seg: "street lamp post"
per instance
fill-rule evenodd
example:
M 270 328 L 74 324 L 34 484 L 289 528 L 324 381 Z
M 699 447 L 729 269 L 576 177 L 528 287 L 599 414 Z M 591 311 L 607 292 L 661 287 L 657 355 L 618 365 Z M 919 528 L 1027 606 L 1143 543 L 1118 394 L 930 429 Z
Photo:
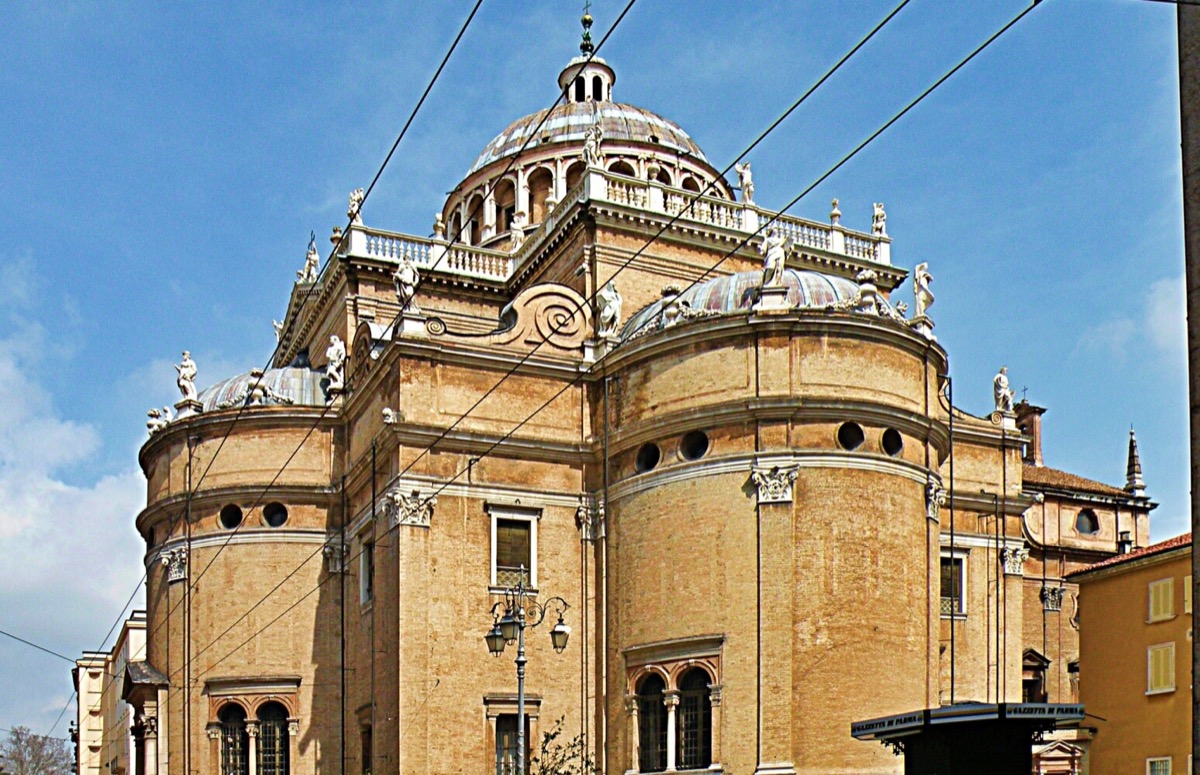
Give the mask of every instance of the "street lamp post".
M 558 653 L 562 653 L 566 647 L 570 633 L 570 627 L 564 623 L 564 615 L 569 606 L 563 598 L 555 596 L 540 604 L 530 597 L 530 591 L 525 584 L 525 569 L 522 565 L 517 585 L 504 590 L 504 600 L 494 604 L 492 608 L 493 626 L 485 638 L 490 653 L 498 658 L 506 646 L 517 642 L 517 656 L 515 662 L 517 670 L 518 691 L 517 738 L 517 766 L 515 775 L 525 775 L 525 734 L 524 683 L 526 663 L 524 633 L 526 628 L 539 626 L 549 613 L 557 613 L 557 621 L 550 633 L 553 648 Z

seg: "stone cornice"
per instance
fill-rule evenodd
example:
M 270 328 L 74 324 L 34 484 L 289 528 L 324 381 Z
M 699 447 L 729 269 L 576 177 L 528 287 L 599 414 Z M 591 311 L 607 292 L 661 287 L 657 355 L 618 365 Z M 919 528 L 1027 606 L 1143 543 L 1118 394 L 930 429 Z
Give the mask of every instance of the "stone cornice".
M 251 529 L 208 534 L 190 539 L 190 547 L 192 551 L 228 545 L 241 545 L 279 543 L 313 545 L 322 545 L 341 532 L 320 529 L 255 528 Z M 144 563 L 148 569 L 156 564 L 163 553 L 189 546 L 189 540 L 180 536 L 150 550 L 144 557 Z M 314 552 L 310 559 L 320 559 L 321 555 L 319 550 Z
M 834 335 L 889 344 L 918 357 L 931 356 L 931 364 L 940 373 L 945 371 L 946 353 L 938 343 L 929 341 L 901 324 L 877 316 L 809 309 L 779 315 L 761 316 L 746 312 L 717 315 L 688 321 L 624 342 L 597 362 L 593 370 L 598 376 L 632 367 L 643 361 L 660 359 L 678 349 L 693 346 L 698 343 L 717 341 L 757 333 L 785 334 L 793 337 Z
M 191 435 L 201 435 L 206 439 L 214 439 L 225 435 L 225 425 L 237 423 L 238 429 L 258 431 L 270 429 L 309 429 L 314 423 L 330 428 L 338 426 L 340 421 L 335 410 L 316 406 L 272 405 L 268 406 L 253 406 L 205 412 L 174 420 L 163 430 L 150 437 L 143 445 L 139 452 L 139 462 L 144 474 L 147 470 L 147 461 L 164 447 L 174 443 L 186 444 L 186 436 Z

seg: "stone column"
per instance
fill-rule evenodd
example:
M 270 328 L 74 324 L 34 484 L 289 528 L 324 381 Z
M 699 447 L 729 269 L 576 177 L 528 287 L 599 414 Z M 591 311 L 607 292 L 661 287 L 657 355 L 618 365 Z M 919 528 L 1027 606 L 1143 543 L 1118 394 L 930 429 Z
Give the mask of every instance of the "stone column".
M 220 742 L 222 729 L 221 724 L 216 721 L 207 725 L 206 730 L 209 741 L 209 772 L 217 775 L 220 771 Z
M 255 721 L 247 721 L 246 725 L 248 738 L 248 775 L 257 775 L 257 742 L 260 730 L 259 722 Z
M 482 230 L 481 241 L 489 239 L 497 234 L 496 205 L 494 187 L 487 191 L 483 206 Z
M 143 762 L 143 770 L 146 775 L 157 775 L 158 770 L 157 727 L 157 716 L 145 716 L 143 720 L 143 738 L 142 742 Z
M 640 771 L 640 732 L 639 727 L 638 704 L 636 695 L 626 695 L 625 710 L 629 720 L 628 725 L 630 746 L 629 763 L 628 771 L 636 772 Z
M 529 200 L 529 190 L 527 180 L 527 171 L 524 167 L 517 170 L 515 191 L 516 201 L 516 211 L 526 213 L 528 218 L 532 217 Z
M 721 762 L 721 738 L 722 718 L 721 709 L 722 685 L 718 684 L 709 685 L 711 712 L 711 736 L 712 766 L 718 766 Z
M 679 690 L 669 690 L 665 692 L 664 701 L 667 711 L 666 771 L 675 771 L 677 762 L 676 752 L 677 744 L 677 728 L 676 724 L 677 710 L 680 701 Z

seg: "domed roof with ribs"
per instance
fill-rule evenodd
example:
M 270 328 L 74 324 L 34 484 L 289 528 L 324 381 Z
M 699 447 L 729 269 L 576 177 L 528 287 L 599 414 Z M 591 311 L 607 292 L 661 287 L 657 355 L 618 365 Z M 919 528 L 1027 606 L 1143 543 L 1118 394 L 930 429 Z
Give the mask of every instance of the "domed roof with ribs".
M 485 147 L 470 168 L 468 176 L 496 161 L 517 153 L 536 130 L 536 138 L 528 145 L 528 151 L 553 143 L 583 144 L 586 132 L 598 115 L 605 142 L 622 141 L 661 146 L 671 152 L 693 157 L 707 165 L 708 161 L 699 147 L 679 125 L 650 111 L 627 104 L 609 101 L 590 102 L 567 102 L 529 115 L 514 122 Z M 548 111 L 550 116 L 539 126 Z

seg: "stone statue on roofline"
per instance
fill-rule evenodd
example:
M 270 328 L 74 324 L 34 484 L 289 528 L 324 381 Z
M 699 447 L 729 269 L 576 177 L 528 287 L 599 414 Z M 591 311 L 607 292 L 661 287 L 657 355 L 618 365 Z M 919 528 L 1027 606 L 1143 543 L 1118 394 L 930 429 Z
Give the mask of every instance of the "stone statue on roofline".
M 598 307 L 598 324 L 597 337 L 602 338 L 615 337 L 620 323 L 622 304 L 622 298 L 611 279 L 597 295 Z
M 604 158 L 601 149 L 601 145 L 603 138 L 603 131 L 598 121 L 590 126 L 585 135 L 585 141 L 583 151 L 583 159 L 587 167 L 603 167 L 604 163 Z
M 197 366 L 190 356 L 190 352 L 185 350 L 182 354 L 182 362 L 174 367 L 178 372 L 177 385 L 181 392 L 184 401 L 197 401 L 197 392 L 195 384 L 195 379 L 197 375 Z
M 344 370 L 346 359 L 346 347 L 340 338 L 336 334 L 330 336 L 330 344 L 325 353 L 327 359 L 326 374 L 328 381 L 327 393 L 341 392 L 345 386 L 345 374 Z
M 754 184 L 751 171 L 751 165 L 749 161 L 734 165 L 739 178 L 739 183 L 742 193 L 742 203 L 753 204 Z
M 915 305 L 914 310 L 915 317 L 925 316 L 934 302 L 934 295 L 930 288 L 933 278 L 928 269 L 928 263 L 923 262 L 916 265 L 913 275 L 913 285 Z
M 886 229 L 886 215 L 883 203 L 873 203 L 872 235 L 882 237 L 887 236 Z
M 317 281 L 320 263 L 320 258 L 316 248 L 315 237 L 315 233 L 310 235 L 310 239 L 303 268 L 296 273 L 298 283 L 312 283 Z
M 347 213 L 347 217 L 351 219 L 354 224 L 359 225 L 363 223 L 361 215 L 361 209 L 365 196 L 363 188 L 356 188 L 349 194 L 349 203 Z
M 786 253 L 791 241 L 789 236 L 784 234 L 777 228 L 773 226 L 768 229 L 759 248 L 760 254 L 764 256 L 764 261 L 762 285 L 763 289 L 783 287 L 783 281 Z
M 995 408 L 996 412 L 1004 414 L 1011 414 L 1014 410 L 1014 392 L 1010 389 L 1006 366 L 1002 366 L 994 378 L 993 383 Z
M 393 276 L 394 287 L 402 310 L 414 313 L 419 311 L 415 304 L 415 294 L 420 281 L 420 275 L 410 256 L 406 253 L 401 259 L 398 267 Z

